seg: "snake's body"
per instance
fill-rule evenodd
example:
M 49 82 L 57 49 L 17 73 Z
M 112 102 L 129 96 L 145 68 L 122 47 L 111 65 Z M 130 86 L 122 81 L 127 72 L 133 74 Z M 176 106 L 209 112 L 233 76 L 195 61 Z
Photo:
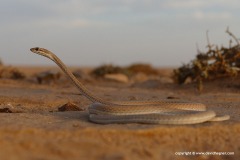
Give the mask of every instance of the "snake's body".
M 46 57 L 54 61 L 71 80 L 80 91 L 86 97 L 93 102 L 88 108 L 89 114 L 89 120 L 96 123 L 139 123 L 162 124 L 191 124 L 200 123 L 208 121 L 219 121 L 227 120 L 231 117 L 227 115 L 217 117 L 215 112 L 206 109 L 206 106 L 200 103 L 190 102 L 175 100 L 146 101 L 111 101 L 113 102 L 107 101 L 95 96 L 87 90 L 83 84 L 77 80 L 75 76 L 71 73 L 60 59 L 53 53 L 43 48 L 36 47 L 29 49 L 33 52 Z

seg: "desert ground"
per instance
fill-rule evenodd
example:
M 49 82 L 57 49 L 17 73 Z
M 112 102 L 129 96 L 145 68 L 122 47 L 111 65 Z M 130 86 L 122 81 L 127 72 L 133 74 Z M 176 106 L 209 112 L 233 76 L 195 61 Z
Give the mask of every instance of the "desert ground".
M 62 73 L 60 78 L 43 80 L 39 82 L 36 75 L 44 71 L 50 70 L 61 71 L 56 67 L 49 67 L 13 66 L 26 76 L 22 79 L 4 77 L 0 77 L 0 160 L 77 160 L 81 159 L 114 160 L 137 160 L 141 159 L 166 160 L 178 159 L 183 160 L 193 159 L 204 160 L 213 160 L 230 159 L 234 160 L 240 157 L 240 82 L 239 78 L 225 78 L 204 82 L 204 87 L 201 92 L 197 91 L 195 82 L 182 85 L 175 84 L 171 79 L 172 68 L 159 68 L 160 77 L 156 78 L 152 78 L 140 76 L 134 80 L 130 81 L 119 81 L 112 79 L 90 77 L 88 73 L 92 69 L 73 67 L 71 71 L 80 70 L 80 79 L 92 93 L 107 100 L 123 100 L 127 101 L 136 100 L 152 100 L 165 99 L 169 97 L 203 103 L 211 110 L 215 111 L 219 115 L 231 115 L 230 120 L 219 122 L 207 122 L 199 124 L 185 125 L 173 125 L 139 124 L 135 123 L 127 124 L 97 124 L 89 121 L 87 107 L 92 103 L 82 95 Z M 230 153 L 234 153 L 234 155 L 216 155 L 223 152 Z M 193 155 L 194 153 L 204 153 L 204 154 Z M 186 154 L 191 152 L 191 156 Z

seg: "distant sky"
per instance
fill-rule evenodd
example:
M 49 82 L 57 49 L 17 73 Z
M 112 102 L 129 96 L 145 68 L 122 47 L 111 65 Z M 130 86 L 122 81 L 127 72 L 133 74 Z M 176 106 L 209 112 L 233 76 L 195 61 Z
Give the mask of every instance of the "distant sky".
M 67 65 L 88 66 L 95 66 L 112 63 L 119 65 L 126 65 L 137 62 L 150 63 L 156 66 L 177 66 L 188 62 L 196 56 L 196 43 L 198 43 L 200 49 L 206 52 L 206 31 L 209 30 L 210 41 L 215 44 L 220 44 L 228 45 L 229 37 L 225 32 L 227 25 L 236 36 L 240 37 L 240 0 L 0 0 L 0 57 L 5 64 L 10 65 L 55 65 L 50 60 L 31 53 L 29 49 L 36 46 L 46 48 L 56 53 Z

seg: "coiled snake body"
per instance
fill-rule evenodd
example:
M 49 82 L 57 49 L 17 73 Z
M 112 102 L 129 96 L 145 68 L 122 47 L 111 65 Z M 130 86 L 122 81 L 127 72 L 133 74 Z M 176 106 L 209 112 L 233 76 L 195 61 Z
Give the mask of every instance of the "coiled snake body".
M 222 121 L 227 120 L 231 117 L 229 115 L 219 116 L 217 117 L 215 111 L 206 110 L 206 106 L 200 103 L 189 102 L 185 101 L 173 100 L 147 101 L 111 101 L 113 102 L 107 101 L 95 96 L 88 91 L 82 83 L 77 80 L 75 76 L 71 73 L 60 59 L 53 53 L 43 48 L 36 47 L 29 49 L 34 53 L 44 56 L 54 61 L 71 80 L 83 95 L 93 102 L 88 108 L 89 114 L 89 120 L 96 123 L 101 123 L 105 124 L 110 123 L 138 123 L 161 124 L 191 124 L 200 123 L 208 121 Z

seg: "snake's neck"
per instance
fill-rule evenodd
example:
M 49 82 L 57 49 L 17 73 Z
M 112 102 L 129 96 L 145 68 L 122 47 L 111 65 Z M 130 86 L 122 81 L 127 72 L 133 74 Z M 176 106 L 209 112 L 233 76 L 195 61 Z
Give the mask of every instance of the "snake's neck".
M 80 82 L 72 73 L 60 59 L 54 54 L 53 55 L 53 60 L 61 69 L 74 84 L 81 93 L 91 101 L 93 102 L 97 102 L 103 104 L 115 104 L 112 102 L 107 101 L 95 96 Z

